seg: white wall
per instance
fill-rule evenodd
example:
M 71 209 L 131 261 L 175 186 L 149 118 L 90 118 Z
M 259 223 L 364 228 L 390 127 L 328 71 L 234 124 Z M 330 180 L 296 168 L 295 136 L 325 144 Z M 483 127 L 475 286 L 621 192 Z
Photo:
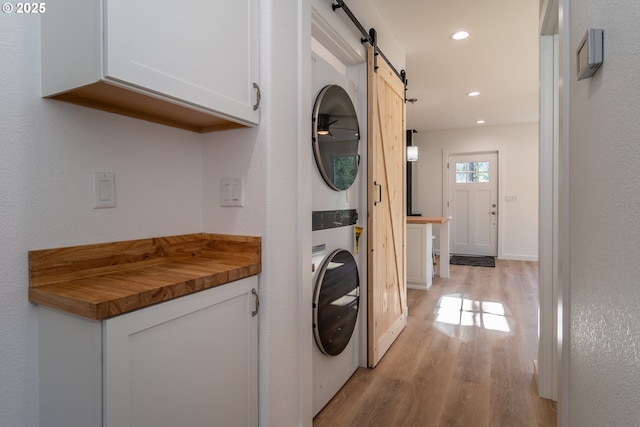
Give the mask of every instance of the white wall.
M 291 2 L 283 0 L 261 2 L 261 87 L 262 91 L 261 124 L 258 129 L 242 129 L 207 135 L 204 144 L 204 213 L 203 222 L 205 231 L 261 235 L 263 239 L 263 272 L 260 277 L 261 308 L 260 331 L 260 424 L 267 426 L 311 425 L 311 352 L 313 343 L 311 321 L 312 277 L 309 265 L 311 258 L 311 174 L 315 166 L 311 149 L 311 114 L 313 103 L 311 84 L 311 7 L 329 25 L 350 42 L 354 50 L 363 49 L 357 32 L 341 11 L 333 12 L 330 2 L 315 0 L 293 7 Z M 404 53 L 396 48 L 397 44 L 387 33 L 377 12 L 366 1 L 351 1 L 349 6 L 367 28 L 374 25 L 379 32 L 381 46 L 387 56 L 401 59 L 400 68 L 404 67 Z M 219 206 L 220 181 L 221 177 L 243 177 L 245 181 L 245 206 L 241 208 L 223 208 Z
M 501 126 L 491 126 L 445 131 L 426 132 L 414 134 L 414 145 L 419 146 L 419 160 L 413 164 L 413 213 L 420 213 L 424 216 L 441 216 L 446 213 L 443 209 L 443 152 L 462 152 L 485 151 L 500 149 L 505 161 L 501 167 L 500 188 L 505 194 L 499 194 L 500 221 L 499 234 L 499 257 L 504 259 L 525 260 L 537 260 L 538 256 L 538 123 Z M 505 196 L 517 196 L 517 202 L 505 202 Z M 434 226 L 434 233 L 438 239 L 439 233 L 439 226 Z
M 0 164 L 0 425 L 8 427 L 38 426 L 38 371 L 36 309 L 27 301 L 28 275 L 27 251 L 36 249 L 196 232 L 202 229 L 202 143 L 199 135 L 158 125 L 40 98 L 40 65 L 39 20 L 37 16 L 2 14 L 0 21 Z M 91 209 L 91 175 L 93 171 L 114 172 L 116 177 L 116 209 Z
M 38 426 L 37 339 L 36 310 L 27 300 L 28 277 L 27 250 L 203 231 L 263 236 L 263 272 L 260 278 L 261 305 L 260 332 L 260 425 L 268 426 L 311 425 L 311 322 L 311 272 L 307 267 L 311 256 L 310 141 L 311 125 L 310 17 L 312 4 L 349 39 L 357 36 L 351 26 L 324 1 L 298 2 L 261 0 L 261 83 L 263 96 L 260 127 L 201 135 L 40 98 L 39 23 L 37 16 L 2 15 L 0 29 L 0 135 L 0 237 L 0 343 L 0 425 L 10 427 Z M 91 174 L 94 170 L 116 173 L 116 209 L 91 210 Z M 367 28 L 377 25 L 381 47 L 389 57 L 402 59 L 397 68 L 404 67 L 404 54 L 383 27 L 381 18 L 366 1 L 353 1 L 352 7 Z M 221 177 L 242 177 L 245 181 L 245 206 L 241 208 L 222 208 L 218 205 Z
M 640 387 L 640 285 L 640 228 L 638 219 L 640 210 L 640 143 L 640 82 L 636 76 L 640 66 L 640 57 L 636 54 L 640 41 L 637 25 L 640 15 L 640 9 L 636 0 L 603 1 L 599 0 L 571 0 L 569 13 L 569 39 L 562 39 L 562 49 L 569 54 L 571 65 L 568 75 L 569 93 L 568 143 L 569 163 L 568 177 L 569 185 L 568 239 L 570 276 L 569 415 L 570 426 L 636 426 L 640 417 L 638 394 Z M 604 28 L 604 64 L 593 78 L 577 82 L 574 53 L 587 28 Z
M 304 276 L 301 261 L 311 257 L 311 240 L 301 230 L 311 229 L 311 215 L 306 213 L 308 180 L 306 176 L 299 176 L 300 159 L 310 156 L 310 145 L 302 143 L 299 126 L 302 115 L 311 116 L 310 88 L 306 89 L 299 65 L 302 52 L 307 53 L 302 57 L 310 64 L 309 8 L 282 0 L 261 2 L 261 125 L 257 128 L 236 130 L 207 135 L 204 150 L 204 230 L 210 232 L 222 232 L 263 236 L 263 271 L 258 281 L 261 301 L 259 331 L 259 413 L 260 425 L 270 426 L 301 425 L 306 411 L 310 423 L 310 403 L 304 409 L 305 389 L 310 388 L 302 379 L 304 372 L 310 372 L 310 357 L 299 357 L 299 349 L 306 347 L 301 338 L 301 325 L 311 321 L 301 316 Z M 219 203 L 220 181 L 221 177 L 243 177 L 245 182 L 245 206 L 240 208 L 222 208 Z M 295 25 L 301 18 L 305 16 L 304 26 L 300 29 Z M 310 132 L 310 121 L 301 128 Z

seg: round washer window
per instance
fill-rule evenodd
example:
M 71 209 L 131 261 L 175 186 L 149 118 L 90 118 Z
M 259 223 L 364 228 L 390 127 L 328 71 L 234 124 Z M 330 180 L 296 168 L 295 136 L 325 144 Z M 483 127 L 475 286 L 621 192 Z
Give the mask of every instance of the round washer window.
M 350 340 L 356 324 L 359 305 L 359 278 L 357 265 L 350 251 L 340 249 L 331 253 L 324 262 L 319 272 L 314 292 L 313 311 L 313 322 L 314 336 L 319 349 L 326 355 L 335 356 L 341 353 L 346 347 Z

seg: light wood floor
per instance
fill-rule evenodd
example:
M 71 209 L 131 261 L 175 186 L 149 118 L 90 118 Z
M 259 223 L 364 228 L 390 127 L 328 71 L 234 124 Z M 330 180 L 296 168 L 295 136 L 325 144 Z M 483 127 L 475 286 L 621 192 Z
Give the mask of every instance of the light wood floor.
M 436 278 L 430 291 L 408 290 L 409 317 L 408 325 L 375 369 L 359 368 L 341 390 L 314 419 L 313 426 L 348 427 L 378 426 L 382 427 L 431 426 L 497 427 L 556 426 L 556 406 L 554 402 L 539 398 L 536 394 L 533 363 L 537 353 L 537 263 L 531 262 L 498 260 L 495 268 L 459 266 L 451 265 L 451 279 Z

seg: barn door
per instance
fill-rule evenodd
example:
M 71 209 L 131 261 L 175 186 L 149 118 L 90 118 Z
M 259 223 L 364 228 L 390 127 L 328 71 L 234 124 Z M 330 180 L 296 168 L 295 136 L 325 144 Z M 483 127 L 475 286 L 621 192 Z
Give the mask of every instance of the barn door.
M 406 168 L 405 153 L 405 121 L 404 84 L 384 61 L 377 61 L 378 69 L 374 70 L 374 48 L 368 48 L 368 107 L 369 111 L 368 130 L 368 249 L 368 365 L 374 368 L 407 324 L 405 265 L 405 172 Z

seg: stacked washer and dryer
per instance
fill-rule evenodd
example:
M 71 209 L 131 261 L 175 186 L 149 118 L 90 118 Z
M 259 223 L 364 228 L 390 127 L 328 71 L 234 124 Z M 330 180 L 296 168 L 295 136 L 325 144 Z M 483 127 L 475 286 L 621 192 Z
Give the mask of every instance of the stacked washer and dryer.
M 366 334 L 363 300 L 364 287 L 364 275 L 359 272 L 359 264 L 366 261 L 360 242 L 360 250 L 356 251 L 356 228 L 366 220 L 366 215 L 359 219 L 359 209 L 363 204 L 360 166 L 360 128 L 355 105 L 358 105 L 358 87 L 342 64 L 314 53 L 312 72 L 314 89 L 317 94 L 313 111 L 313 133 L 312 140 L 315 164 L 312 181 L 312 231 L 313 302 L 313 338 L 315 342 L 313 353 L 313 412 L 314 416 L 322 409 L 349 379 L 359 365 L 363 365 Z

